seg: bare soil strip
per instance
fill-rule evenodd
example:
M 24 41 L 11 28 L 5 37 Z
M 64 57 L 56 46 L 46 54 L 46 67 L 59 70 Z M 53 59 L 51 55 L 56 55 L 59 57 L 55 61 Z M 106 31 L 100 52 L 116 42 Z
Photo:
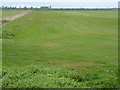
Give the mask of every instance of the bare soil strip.
M 33 11 L 29 10 L 26 10 L 28 11 L 21 12 L 17 14 L 4 17 L 3 19 L 2 17 L 2 20 L 6 20 L 11 21 L 21 17 Z

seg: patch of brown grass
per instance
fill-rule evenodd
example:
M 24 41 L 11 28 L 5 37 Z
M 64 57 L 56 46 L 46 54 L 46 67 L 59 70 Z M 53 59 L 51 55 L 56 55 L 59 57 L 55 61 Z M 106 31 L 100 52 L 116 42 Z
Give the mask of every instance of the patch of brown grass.
M 49 42 L 51 43 L 46 43 L 42 45 L 45 47 L 50 48 L 61 47 L 62 45 L 62 43 L 58 42 Z
M 44 62 L 39 62 L 42 64 L 46 64 L 58 66 L 62 67 L 60 66 L 65 67 L 76 68 L 80 68 L 94 65 L 97 63 L 85 61 L 76 61 L 76 62 L 64 60 L 57 60 L 49 59 L 51 60 L 47 60 Z

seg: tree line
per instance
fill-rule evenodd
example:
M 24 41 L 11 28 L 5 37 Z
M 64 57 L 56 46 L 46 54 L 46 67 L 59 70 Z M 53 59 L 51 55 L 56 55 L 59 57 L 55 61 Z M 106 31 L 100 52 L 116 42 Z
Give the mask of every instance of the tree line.
M 0 7 L 1 8 L 4 10 L 7 9 L 7 10 L 11 9 L 16 10 L 116 10 L 118 8 L 51 8 L 51 6 L 47 6 L 37 7 L 31 7 L 33 6 L 29 7 L 26 6 L 22 7 L 21 6 L 17 7 L 16 6 L 14 7 L 8 6 L 10 7 L 6 6 L 1 6 L 3 7 Z

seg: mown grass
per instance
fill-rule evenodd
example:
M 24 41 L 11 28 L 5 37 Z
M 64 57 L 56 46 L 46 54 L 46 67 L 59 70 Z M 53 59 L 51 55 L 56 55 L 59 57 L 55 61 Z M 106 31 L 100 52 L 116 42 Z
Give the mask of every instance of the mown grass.
M 71 87 L 75 88 L 79 87 L 84 88 L 84 87 L 97 88 L 115 88 L 118 86 L 117 81 L 117 75 L 118 53 L 118 33 L 117 26 L 118 28 L 117 15 L 117 11 L 35 11 L 18 19 L 11 22 L 3 27 L 3 73 L 6 72 L 3 76 L 3 88 L 10 87 L 65 87 L 63 88 Z M 38 71 L 35 75 L 29 71 L 35 68 L 28 65 L 34 64 Z M 32 67 L 29 69 L 25 67 Z M 114 82 L 109 82 L 112 80 Z M 47 76 L 50 74 L 50 77 Z
M 0 13 L 1 16 L 2 14 L 2 17 L 11 16 L 9 15 L 14 15 L 23 11 L 24 10 L 2 10 Z

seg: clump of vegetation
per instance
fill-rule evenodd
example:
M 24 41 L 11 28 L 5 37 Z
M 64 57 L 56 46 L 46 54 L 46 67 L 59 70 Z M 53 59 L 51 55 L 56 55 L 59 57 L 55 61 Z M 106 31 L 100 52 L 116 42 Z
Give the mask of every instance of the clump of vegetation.
M 14 70 L 3 69 L 3 78 L 2 76 L 3 84 L 3 88 L 51 88 L 49 87 L 56 88 L 117 88 L 118 86 L 118 85 L 117 78 L 118 80 L 117 73 L 117 69 L 109 68 L 105 69 L 105 67 L 101 66 L 95 67 L 97 66 L 92 66 L 88 68 L 84 68 L 80 70 L 72 69 L 57 67 L 58 68 L 54 67 L 46 66 L 48 67 L 41 65 L 32 65 L 22 68 L 18 68 Z
M 2 32 L 2 36 L 3 40 L 4 38 L 8 39 L 12 39 L 15 35 L 15 32 L 11 31 L 7 30 L 9 31 L 6 30 L 3 30 Z
M 9 20 L 2 20 L 2 24 L 4 24 L 10 22 Z
M 2 33 L 0 36 L 0 38 L 2 38 L 5 39 L 3 38 L 9 39 L 13 38 L 15 35 L 15 33 L 13 31 L 9 30 L 4 30 L 3 28 Z M 9 20 L 2 20 L 2 24 L 5 24 L 9 22 Z

